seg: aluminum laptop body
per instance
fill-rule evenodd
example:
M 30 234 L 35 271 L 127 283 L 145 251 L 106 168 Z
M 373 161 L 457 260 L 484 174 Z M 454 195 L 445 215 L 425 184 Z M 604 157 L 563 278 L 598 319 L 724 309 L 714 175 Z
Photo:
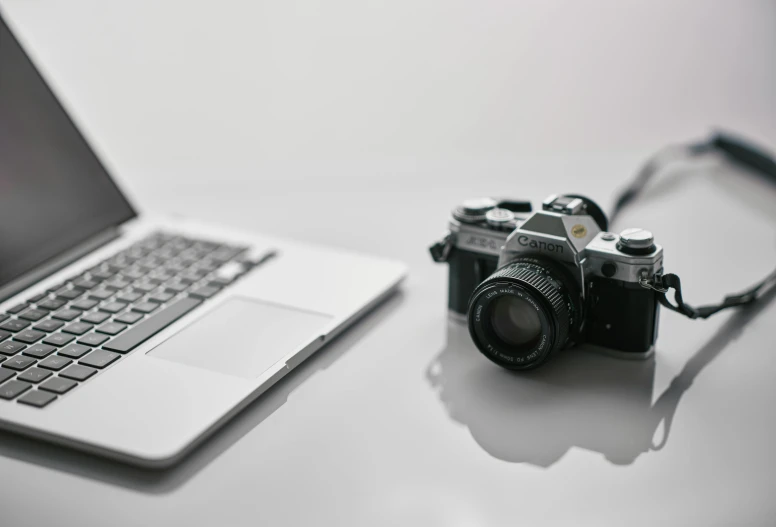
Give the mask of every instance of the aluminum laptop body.
M 137 214 L 88 146 L 17 41 L 0 12 L 0 318 L 6 350 L 0 357 L 0 373 L 16 376 L 0 385 L 0 428 L 145 467 L 166 467 L 176 462 L 213 431 L 396 289 L 407 271 L 402 263 L 212 226 L 189 219 L 156 218 Z M 154 255 L 134 254 L 138 247 L 158 247 L 155 254 L 171 255 L 175 263 L 196 248 L 215 256 L 222 247 L 239 254 L 222 266 L 218 259 L 206 256 L 201 282 L 170 281 L 190 290 L 165 289 L 164 271 L 177 272 L 171 263 L 159 263 L 159 280 L 146 279 L 154 270 L 134 283 L 126 275 Z M 226 282 L 209 289 L 208 280 L 228 268 Z M 83 382 L 63 377 L 66 371 L 90 373 Z M 63 207 L 52 219 L 45 215 L 70 199 L 77 206 Z M 76 386 L 65 393 L 43 390 L 43 386 Z M 65 349 L 90 349 L 82 356 L 62 356 Z M 91 193 L 87 201 L 70 192 L 70 187 Z M 104 300 L 91 296 L 97 290 L 115 295 Z M 101 268 L 116 274 L 98 282 Z M 80 311 L 72 306 L 86 307 L 97 301 L 96 307 Z M 143 317 L 131 324 L 113 322 Z M 118 301 L 139 295 L 133 303 Z M 103 209 L 93 204 L 111 201 Z M 134 338 L 131 349 L 121 347 Z M 134 289 L 145 283 L 150 290 Z M 155 295 L 157 304 L 145 301 Z M 103 323 L 93 320 L 110 315 Z M 34 216 L 25 207 L 37 209 Z

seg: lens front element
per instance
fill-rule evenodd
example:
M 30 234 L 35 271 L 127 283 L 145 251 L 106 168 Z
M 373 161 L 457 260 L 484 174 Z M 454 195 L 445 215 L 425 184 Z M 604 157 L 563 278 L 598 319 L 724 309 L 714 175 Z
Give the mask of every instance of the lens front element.
M 538 340 L 541 335 L 542 328 L 540 318 L 536 311 L 530 303 L 516 296 L 509 295 L 500 297 L 492 303 L 490 316 L 494 333 L 506 344 L 512 346 L 524 346 Z

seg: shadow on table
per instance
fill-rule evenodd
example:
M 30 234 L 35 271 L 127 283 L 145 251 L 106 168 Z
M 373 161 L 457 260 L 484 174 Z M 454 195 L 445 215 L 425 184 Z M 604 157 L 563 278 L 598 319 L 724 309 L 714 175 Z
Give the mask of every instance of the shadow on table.
M 505 370 L 485 359 L 472 344 L 466 326 L 452 320 L 448 323 L 447 346 L 427 368 L 427 379 L 437 391 L 451 418 L 467 426 L 475 441 L 492 456 L 505 461 L 548 467 L 555 463 L 573 446 L 601 453 L 613 464 L 622 465 L 632 464 L 641 454 L 662 449 L 668 440 L 672 421 L 681 398 L 701 371 L 744 331 L 747 324 L 761 313 L 776 297 L 775 288 L 755 303 L 734 313 L 709 341 L 690 358 L 683 369 L 653 403 L 654 358 L 644 361 L 617 360 L 602 354 L 578 349 L 567 350 L 538 370 L 522 373 Z
M 5 432 L 0 432 L 0 455 L 43 466 L 56 470 L 143 492 L 161 494 L 174 491 L 208 465 L 282 406 L 293 391 L 315 373 L 328 367 L 355 346 L 361 338 L 379 324 L 403 303 L 404 294 L 399 291 L 311 357 L 262 395 L 197 448 L 179 464 L 167 470 L 145 470 L 47 443 Z

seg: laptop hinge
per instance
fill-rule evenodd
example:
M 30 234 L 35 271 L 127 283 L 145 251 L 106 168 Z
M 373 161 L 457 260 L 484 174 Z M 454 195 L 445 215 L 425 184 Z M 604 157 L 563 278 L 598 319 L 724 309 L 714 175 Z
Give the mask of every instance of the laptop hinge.
M 0 288 L 0 302 L 4 301 L 79 259 L 120 236 L 121 232 L 119 227 L 113 226 L 90 238 L 67 251 L 51 259 Z

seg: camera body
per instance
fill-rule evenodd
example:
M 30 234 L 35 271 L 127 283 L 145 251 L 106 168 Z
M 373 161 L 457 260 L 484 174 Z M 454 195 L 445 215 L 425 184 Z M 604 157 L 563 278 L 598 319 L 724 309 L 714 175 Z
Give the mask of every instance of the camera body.
M 644 229 L 627 229 L 619 235 L 608 232 L 607 218 L 594 202 L 581 195 L 552 196 L 543 202 L 541 210 L 532 211 L 530 203 L 486 198 L 467 201 L 452 211 L 447 237 L 430 248 L 435 261 L 449 263 L 449 308 L 452 315 L 468 320 L 470 333 L 477 347 L 491 360 L 510 369 L 530 369 L 544 363 L 556 350 L 572 344 L 588 343 L 629 358 L 645 358 L 653 352 L 657 333 L 659 304 L 655 292 L 645 286 L 655 274 L 663 271 L 663 250 Z

